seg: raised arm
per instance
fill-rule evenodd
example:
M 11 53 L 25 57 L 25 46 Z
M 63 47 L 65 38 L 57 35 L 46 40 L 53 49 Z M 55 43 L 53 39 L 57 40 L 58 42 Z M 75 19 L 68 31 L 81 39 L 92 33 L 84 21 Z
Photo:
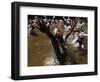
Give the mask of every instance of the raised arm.
M 42 32 L 44 33 L 49 37 L 53 37 L 52 33 L 50 31 L 50 24 L 48 25 L 46 25 L 42 19 L 40 20 L 39 18 L 36 23 L 37 24 L 36 27 L 38 29 Z
M 77 23 L 77 21 L 73 21 L 71 25 L 71 27 L 66 33 L 66 38 L 72 33 Z

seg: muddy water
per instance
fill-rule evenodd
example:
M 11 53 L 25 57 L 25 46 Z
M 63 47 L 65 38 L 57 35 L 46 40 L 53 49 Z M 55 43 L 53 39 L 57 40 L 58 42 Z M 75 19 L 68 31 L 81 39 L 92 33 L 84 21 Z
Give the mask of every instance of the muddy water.
M 53 56 L 54 52 L 53 50 L 52 52 L 52 45 L 50 40 L 47 35 L 46 35 L 43 33 L 38 31 L 36 36 L 31 36 L 33 35 L 28 34 L 28 66 L 42 66 L 53 65 L 57 65 L 53 62 L 54 60 Z M 71 35 L 68 39 L 67 44 L 66 43 L 67 47 L 66 61 L 65 63 L 69 65 L 70 63 L 70 65 L 73 64 L 87 64 L 87 50 L 80 50 L 73 48 L 71 44 L 70 45 L 71 41 L 71 38 L 72 40 Z
M 44 61 L 45 61 L 49 62 L 51 57 L 50 53 L 51 55 L 51 43 L 49 39 L 44 33 L 38 32 L 38 35 L 37 36 L 33 36 L 29 34 L 28 37 L 28 66 L 40 66 L 45 65 Z

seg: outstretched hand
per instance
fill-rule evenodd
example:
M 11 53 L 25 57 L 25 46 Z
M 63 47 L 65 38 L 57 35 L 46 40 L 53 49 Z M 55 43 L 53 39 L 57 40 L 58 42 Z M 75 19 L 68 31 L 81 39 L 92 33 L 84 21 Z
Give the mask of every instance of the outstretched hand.
M 37 24 L 36 28 L 40 30 L 40 31 L 44 33 L 48 33 L 49 31 L 49 26 L 46 26 L 46 25 L 43 20 L 38 19 L 36 23 L 37 23 Z

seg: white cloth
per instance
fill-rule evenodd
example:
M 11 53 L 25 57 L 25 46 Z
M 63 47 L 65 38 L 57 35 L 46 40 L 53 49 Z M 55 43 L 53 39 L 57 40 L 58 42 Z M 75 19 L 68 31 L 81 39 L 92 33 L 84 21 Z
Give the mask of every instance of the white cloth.
M 68 25 L 70 22 L 71 24 L 71 19 L 69 17 L 67 20 Z
M 59 62 L 55 53 L 53 46 L 52 45 L 52 50 L 50 51 L 52 51 L 51 55 L 52 61 L 51 60 L 51 65 L 59 65 Z
M 77 28 L 77 29 L 82 27 L 84 24 L 85 23 L 80 23 L 78 22 L 76 26 Z
M 78 39 L 77 33 L 76 31 L 75 36 L 72 42 L 71 42 L 73 46 L 73 47 L 78 48 L 79 47 L 79 43 L 75 41 L 79 40 Z M 83 32 L 80 32 L 79 36 L 81 37 L 79 38 L 84 38 L 82 37 L 86 36 L 88 35 Z M 82 43 L 81 48 L 84 48 L 84 44 L 83 45 Z
M 79 36 L 82 38 L 83 37 L 88 35 L 83 32 L 80 32 Z
M 68 31 L 71 27 L 72 26 L 68 26 L 64 25 L 64 29 L 65 27 L 64 31 Z
M 75 33 L 75 37 L 71 43 L 72 43 L 73 47 L 78 48 L 79 47 L 79 43 L 77 41 L 77 43 L 75 42 L 79 39 L 78 38 Z
M 63 39 L 65 42 L 66 36 L 66 35 L 63 35 Z
M 58 29 L 59 28 L 54 28 L 54 33 L 53 31 L 54 36 L 55 36 Z

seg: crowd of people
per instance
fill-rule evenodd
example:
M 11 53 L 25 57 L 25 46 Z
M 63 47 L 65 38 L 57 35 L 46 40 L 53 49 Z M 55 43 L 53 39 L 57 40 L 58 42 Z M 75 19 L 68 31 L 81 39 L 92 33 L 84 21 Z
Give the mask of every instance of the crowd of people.
M 67 48 L 67 40 L 70 35 L 72 35 L 72 39 L 73 38 L 71 42 L 71 43 L 73 46 L 74 47 L 80 50 L 83 49 L 85 49 L 83 41 L 84 37 L 88 36 L 87 35 L 82 28 L 84 28 L 83 25 L 85 24 L 83 20 L 79 17 L 66 17 L 54 16 L 50 17 L 46 16 L 38 17 L 39 16 L 34 16 L 34 18 L 33 19 L 29 19 L 28 22 L 28 29 L 30 34 L 33 35 L 33 36 L 38 34 L 35 30 L 35 28 L 44 33 L 50 38 L 53 48 L 54 52 L 53 59 L 54 57 L 54 63 L 56 64 L 65 65 L 65 57 L 67 53 L 66 54 Z

